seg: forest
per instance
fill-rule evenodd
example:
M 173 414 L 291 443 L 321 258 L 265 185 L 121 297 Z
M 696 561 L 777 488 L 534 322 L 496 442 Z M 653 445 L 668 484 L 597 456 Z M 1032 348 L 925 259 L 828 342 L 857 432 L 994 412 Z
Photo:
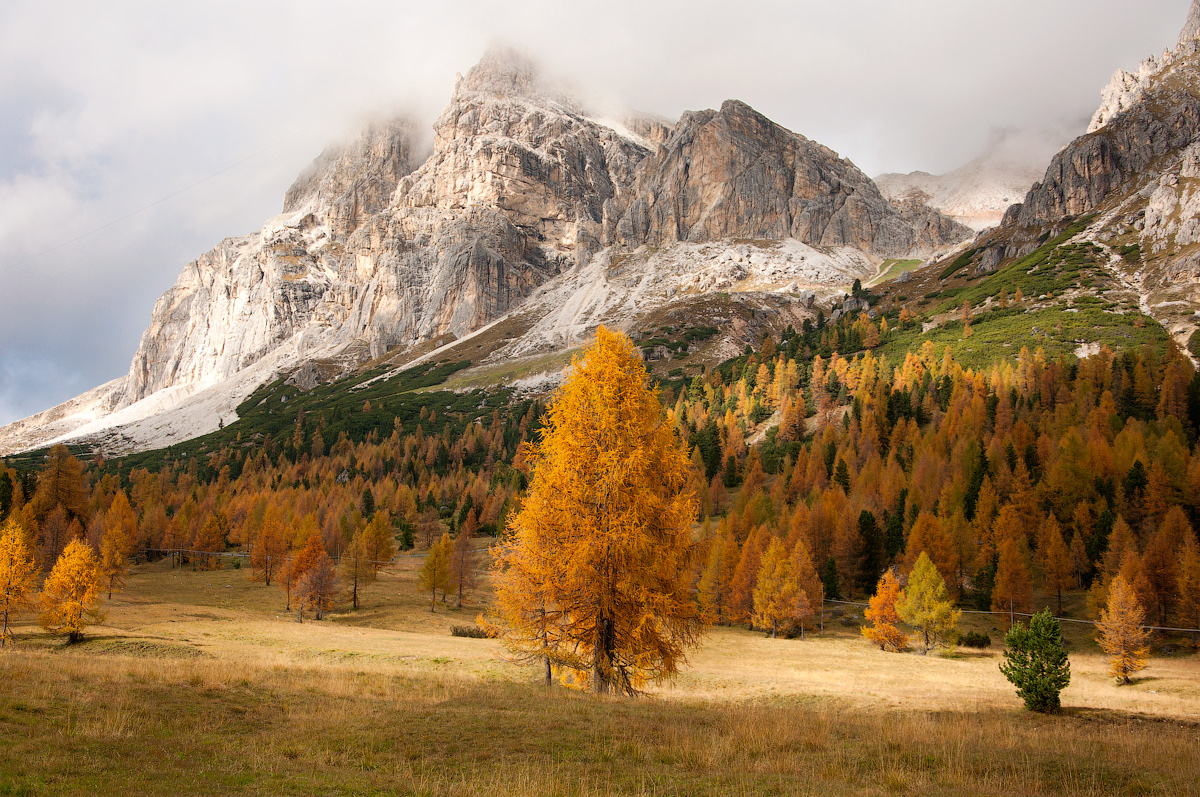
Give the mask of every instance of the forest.
M 698 508 L 689 559 L 697 602 L 712 623 L 750 623 L 763 558 L 774 542 L 805 578 L 813 616 L 824 599 L 865 598 L 892 564 L 905 573 L 926 550 L 960 606 L 1009 612 L 1033 612 L 1035 590 L 1044 597 L 1086 589 L 1093 615 L 1104 605 L 1108 583 L 1121 572 L 1158 626 L 1200 627 L 1194 523 L 1200 510 L 1200 381 L 1188 358 L 1171 345 L 1053 359 L 1026 349 L 983 370 L 962 366 L 948 346 L 939 352 L 930 341 L 893 363 L 877 353 L 889 340 L 888 321 L 859 314 L 828 323 L 822 317 L 687 381 L 670 382 L 659 391 L 667 419 L 691 463 L 690 478 Z M 61 446 L 50 451 L 39 468 L 0 470 L 0 516 L 13 519 L 23 531 L 44 574 L 72 539 L 86 539 L 100 555 L 108 540 L 111 582 L 129 557 L 170 557 L 191 567 L 219 567 L 218 555 L 240 553 L 252 577 L 272 583 L 272 563 L 291 561 L 315 538 L 335 562 L 351 547 L 379 568 L 405 549 L 429 550 L 446 535 L 501 535 L 528 482 L 530 445 L 538 439 L 545 410 L 541 401 L 513 402 L 501 409 L 473 399 L 471 412 L 438 411 L 430 393 L 409 393 L 405 413 L 380 413 L 370 398 L 310 412 L 296 408 L 289 429 L 243 436 L 237 424 L 222 431 L 220 446 L 191 455 L 165 453 L 154 470 L 96 457 L 82 462 Z M 797 617 L 787 632 L 801 631 L 805 617 Z

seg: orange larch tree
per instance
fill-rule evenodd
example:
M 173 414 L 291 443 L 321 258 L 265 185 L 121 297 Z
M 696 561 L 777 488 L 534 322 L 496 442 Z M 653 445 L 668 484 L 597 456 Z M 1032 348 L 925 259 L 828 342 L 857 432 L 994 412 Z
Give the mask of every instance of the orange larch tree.
M 256 578 L 261 578 L 269 588 L 272 579 L 285 564 L 288 548 L 287 534 L 278 509 L 270 506 L 263 515 L 262 526 L 254 540 L 250 559 Z
M 0 646 L 11 640 L 10 624 L 20 612 L 29 609 L 32 603 L 31 598 L 36 585 L 37 568 L 28 546 L 25 532 L 11 516 L 0 529 L 0 612 L 3 616 L 3 624 L 0 630 Z
M 1047 524 L 1039 553 L 1042 559 L 1042 564 L 1046 587 L 1056 592 L 1058 607 L 1057 614 L 1062 615 L 1062 590 L 1070 585 L 1074 575 L 1070 551 L 1062 537 L 1060 529 L 1056 521 Z
M 1100 633 L 1097 640 L 1101 648 L 1110 655 L 1110 673 L 1119 683 L 1130 684 L 1130 675 L 1145 668 L 1149 657 L 1149 631 L 1144 628 L 1145 612 L 1131 588 L 1119 573 L 1110 583 L 1108 606 L 1102 613 L 1097 627 Z
M 752 619 L 754 625 L 762 629 L 770 628 L 772 638 L 777 637 L 779 624 L 795 618 L 797 599 L 797 583 L 792 571 L 787 551 L 780 538 L 772 538 L 762 559 L 753 596 L 754 609 Z
M 1016 613 L 1032 613 L 1032 587 L 1024 556 L 1021 551 L 1017 540 L 1007 536 L 1000 545 L 996 574 L 991 603 L 991 611 L 997 614 L 1008 615 L 1011 624 Z
M 893 570 L 888 569 L 878 583 L 875 595 L 870 598 L 868 605 L 864 612 L 864 617 L 873 624 L 862 627 L 861 631 L 866 638 L 879 646 L 881 650 L 895 652 L 903 651 L 906 646 L 906 636 L 897 626 L 901 621 L 896 609 L 896 602 L 900 598 L 901 588 L 899 581 Z
M 503 642 L 517 654 L 540 653 L 575 670 L 589 673 L 594 691 L 635 694 L 644 683 L 673 675 L 703 631 L 703 619 L 691 592 L 692 523 L 697 505 L 687 486 L 691 475 L 688 458 L 669 426 L 636 348 L 626 337 L 601 327 L 582 359 L 577 359 L 551 405 L 539 443 L 533 454 L 531 484 L 522 509 L 510 523 L 508 540 L 496 559 L 501 570 L 515 568 L 520 577 L 499 579 L 494 612 L 503 625 Z M 548 612 L 559 621 L 553 634 L 538 617 Z
M 101 579 L 99 563 L 91 548 L 82 540 L 74 539 L 66 547 L 54 565 L 42 588 L 41 597 L 42 611 L 39 619 L 44 629 L 53 633 L 66 632 L 71 643 L 81 640 L 85 627 L 101 620 L 100 602 Z

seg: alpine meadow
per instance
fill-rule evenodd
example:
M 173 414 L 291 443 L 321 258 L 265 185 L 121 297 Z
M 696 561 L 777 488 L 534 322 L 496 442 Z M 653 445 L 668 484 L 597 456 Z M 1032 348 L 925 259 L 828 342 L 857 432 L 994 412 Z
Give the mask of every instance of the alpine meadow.
M 281 214 L 195 258 L 158 302 L 127 374 L 0 432 L 0 794 L 1041 795 L 1200 795 L 1200 3 L 1194 0 L 1178 41 L 1131 72 L 1117 71 L 1087 129 L 1033 168 L 1002 147 L 951 173 L 867 176 L 856 164 L 734 99 L 675 119 L 594 107 L 520 51 L 495 46 L 462 76 L 431 130 L 412 114 L 373 121 L 356 137 L 328 146 L 286 191 Z

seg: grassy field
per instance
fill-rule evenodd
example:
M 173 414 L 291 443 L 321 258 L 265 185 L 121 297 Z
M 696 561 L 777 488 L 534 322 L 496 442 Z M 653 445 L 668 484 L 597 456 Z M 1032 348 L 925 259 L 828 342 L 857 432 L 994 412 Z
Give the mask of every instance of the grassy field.
M 0 654 L 0 794 L 856 794 L 1187 794 L 1200 792 L 1200 661 L 1191 652 L 1156 658 L 1134 685 L 1119 688 L 1106 677 L 1103 660 L 1083 626 L 1068 626 L 1074 676 L 1057 717 L 1029 715 L 998 670 L 999 650 L 926 656 L 882 653 L 862 640 L 853 614 L 828 621 L 825 632 L 803 640 L 771 640 L 743 629 L 715 628 L 678 678 L 634 702 L 539 686 L 535 670 L 502 661 L 496 642 L 449 636 L 450 625 L 473 622 L 479 602 L 458 611 L 439 603 L 435 613 L 414 585 L 419 559 L 408 559 L 364 591 L 364 609 L 302 624 L 283 611 L 283 592 L 248 580 L 246 570 L 171 571 L 165 562 L 139 567 L 86 642 L 68 647 L 28 625 L 17 628 L 17 644 Z M 991 617 L 974 616 L 968 626 L 998 636 Z
M 879 269 L 879 273 L 865 283 L 868 288 L 896 278 L 902 273 L 913 270 L 924 262 L 919 259 L 890 259 L 882 263 Z

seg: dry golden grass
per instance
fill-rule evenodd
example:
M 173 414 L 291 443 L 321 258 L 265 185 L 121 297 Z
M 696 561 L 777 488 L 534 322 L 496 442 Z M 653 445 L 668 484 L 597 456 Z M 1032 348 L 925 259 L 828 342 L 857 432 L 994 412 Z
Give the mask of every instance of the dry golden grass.
M 283 592 L 246 580 L 246 571 L 173 571 L 162 563 L 141 567 L 86 642 L 69 648 L 29 626 L 18 628 L 16 647 L 0 653 L 0 735 L 0 794 L 599 794 L 1197 794 L 1200 777 L 1200 663 L 1195 655 L 1155 659 L 1136 685 L 1119 688 L 1107 678 L 1102 658 L 1081 631 L 1072 632 L 1073 684 L 1063 693 L 1064 713 L 1050 718 L 1028 714 L 998 670 L 998 652 L 927 656 L 881 653 L 840 623 L 807 640 L 771 640 L 741 629 L 715 628 L 680 678 L 633 702 L 538 687 L 534 671 L 501 661 L 495 641 L 450 637 L 449 625 L 472 621 L 479 606 L 455 612 L 440 604 L 435 614 L 413 584 L 417 560 L 408 560 L 364 591 L 364 610 L 302 625 L 283 612 Z

